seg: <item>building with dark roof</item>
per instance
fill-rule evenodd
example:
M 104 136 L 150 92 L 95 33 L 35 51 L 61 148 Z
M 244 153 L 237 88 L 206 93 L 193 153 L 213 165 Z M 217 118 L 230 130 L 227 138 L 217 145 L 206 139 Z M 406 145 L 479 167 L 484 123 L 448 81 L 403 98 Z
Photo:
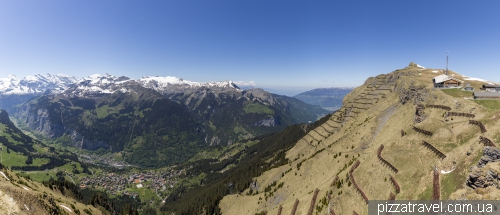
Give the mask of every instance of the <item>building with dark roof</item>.
M 463 81 L 453 77 L 445 74 L 441 74 L 441 75 L 434 77 L 433 80 L 434 87 L 439 88 L 459 88 L 461 83 L 463 83 Z
M 500 93 L 496 92 L 473 92 L 473 95 L 474 99 L 500 99 Z
M 482 88 L 481 89 L 486 91 L 495 92 L 500 92 L 500 86 L 490 85 L 482 85 Z

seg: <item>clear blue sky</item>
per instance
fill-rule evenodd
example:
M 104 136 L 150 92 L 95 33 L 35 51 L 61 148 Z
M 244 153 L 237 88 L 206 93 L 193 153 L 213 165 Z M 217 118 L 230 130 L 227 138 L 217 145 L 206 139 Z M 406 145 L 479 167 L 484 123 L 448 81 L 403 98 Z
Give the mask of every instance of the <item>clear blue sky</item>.
M 4 77 L 11 73 L 21 77 L 34 74 L 61 73 L 82 77 L 97 73 L 107 73 L 138 78 L 144 75 L 175 76 L 194 81 L 216 81 L 221 80 L 254 81 L 257 86 L 278 89 L 310 89 L 320 87 L 334 87 L 359 86 L 368 77 L 405 67 L 411 60 L 425 67 L 445 68 L 446 51 L 450 51 L 450 69 L 466 75 L 500 82 L 500 1 L 453 1 L 369 0 L 365 1 L 347 0 L 307 0 L 300 1 L 244 0 L 212 0 L 112 1 L 108 0 L 90 1 L 59 0 L 23 1 L 0 0 L 0 76 Z

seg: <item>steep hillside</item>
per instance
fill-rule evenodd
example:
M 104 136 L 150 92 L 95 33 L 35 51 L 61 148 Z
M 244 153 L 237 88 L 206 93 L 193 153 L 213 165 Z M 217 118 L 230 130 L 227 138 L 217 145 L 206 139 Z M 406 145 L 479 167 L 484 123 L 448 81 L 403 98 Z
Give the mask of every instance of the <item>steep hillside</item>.
M 27 103 L 17 112 L 16 117 L 24 119 L 25 125 L 48 138 L 57 139 L 64 144 L 90 150 L 95 150 L 102 148 L 112 152 L 121 152 L 125 161 L 143 167 L 149 167 L 170 164 L 186 160 L 204 146 L 203 141 L 203 128 L 190 114 L 186 108 L 165 98 L 157 92 L 143 87 L 136 82 L 114 77 L 113 81 L 121 83 L 98 87 L 87 81 L 83 81 L 60 94 L 47 94 Z M 104 79 L 99 81 L 107 83 L 112 81 Z M 103 90 L 110 91 L 104 94 Z
M 6 111 L 0 109 L 0 214 L 118 214 L 122 212 L 126 214 L 138 214 L 137 209 L 141 204 L 140 198 L 135 198 L 124 195 L 112 198 L 98 189 L 81 189 L 80 183 L 81 179 L 94 175 L 86 164 L 79 162 L 77 155 L 66 150 L 58 150 L 28 136 L 20 131 L 10 120 Z
M 0 149 L 1 163 L 5 166 L 13 170 L 21 170 L 25 171 L 34 170 L 46 170 L 61 166 L 70 162 L 78 162 L 77 156 L 67 151 L 55 151 L 54 148 L 49 147 L 41 142 L 30 137 L 17 128 L 11 121 L 6 111 L 0 109 Z
M 464 99 L 464 96 L 472 98 L 472 93 L 453 89 L 433 89 L 432 78 L 440 74 L 441 70 L 425 69 L 411 63 L 408 67 L 385 74 L 370 78 L 361 86 L 356 88 L 344 98 L 342 108 L 319 126 L 309 132 L 290 149 L 286 151 L 287 164 L 268 170 L 260 176 L 254 178 L 255 182 L 242 192 L 224 197 L 219 204 L 222 214 L 254 214 L 266 211 L 270 214 L 290 214 L 293 209 L 299 214 L 311 212 L 327 213 L 331 210 L 338 214 L 367 214 L 367 201 L 393 198 L 398 199 L 498 199 L 498 189 L 495 185 L 495 179 L 489 180 L 488 170 L 493 173 L 498 172 L 498 159 L 500 152 L 494 147 L 500 140 L 500 121 L 500 104 L 498 100 L 480 100 Z M 483 83 L 469 80 L 472 86 L 478 86 Z M 455 77 L 463 77 L 456 73 L 449 71 Z M 433 190 L 433 183 L 439 189 Z M 480 158 L 483 164 L 478 166 Z
M 317 105 L 329 110 L 336 110 L 342 107 L 342 103 L 344 96 L 353 90 L 353 88 L 319 88 L 304 92 L 303 92 L 294 96 L 293 97 L 301 100 L 309 104 Z
M 169 80 L 169 82 L 161 78 L 144 78 L 140 80 L 144 86 L 155 90 L 159 92 L 169 99 L 187 107 L 197 120 L 204 125 L 206 133 L 205 141 L 212 145 L 229 145 L 239 140 L 246 139 L 263 134 L 273 132 L 279 131 L 290 125 L 316 120 L 320 117 L 327 114 L 328 111 L 317 106 L 311 105 L 290 97 L 272 94 L 259 88 L 246 90 L 241 90 L 231 82 L 216 82 L 203 85 L 186 81 L 181 79 Z
M 173 213 L 186 215 L 193 214 L 220 214 L 220 209 L 217 205 L 224 195 L 243 192 L 249 185 L 253 184 L 252 178 L 260 175 L 267 170 L 280 166 L 288 162 L 285 156 L 285 152 L 289 149 L 309 131 L 328 119 L 330 115 L 324 117 L 315 123 L 309 124 L 297 124 L 286 127 L 283 131 L 259 136 L 251 139 L 246 142 L 242 142 L 233 144 L 240 147 L 221 149 L 222 153 L 218 156 L 202 155 L 203 159 L 183 164 L 188 170 L 186 175 L 190 176 L 193 179 L 201 177 L 204 178 L 200 182 L 189 187 L 178 187 L 172 192 L 161 210 L 167 214 Z
M 49 175 L 47 170 L 58 167 L 73 161 L 78 162 L 76 156 L 69 153 L 55 151 L 37 140 L 31 138 L 20 131 L 10 120 L 6 111 L 0 109 L 0 155 L 1 159 L 0 164 L 0 210 L 2 214 L 102 214 L 100 210 L 91 205 L 85 205 L 81 194 L 78 187 L 74 184 L 70 182 L 58 181 L 44 182 L 45 185 L 38 182 L 34 181 L 29 177 L 23 177 L 19 174 L 10 170 L 19 170 L 26 171 L 37 170 L 41 171 L 44 170 L 43 174 Z
M 40 183 L 32 181 L 28 178 L 21 177 L 17 174 L 5 168 L 4 169 L 0 163 L 0 211 L 4 214 L 31 214 L 35 215 L 44 214 L 106 214 L 91 205 L 86 205 L 73 198 L 68 195 L 71 191 L 65 188 L 59 189 L 53 187 L 52 189 Z

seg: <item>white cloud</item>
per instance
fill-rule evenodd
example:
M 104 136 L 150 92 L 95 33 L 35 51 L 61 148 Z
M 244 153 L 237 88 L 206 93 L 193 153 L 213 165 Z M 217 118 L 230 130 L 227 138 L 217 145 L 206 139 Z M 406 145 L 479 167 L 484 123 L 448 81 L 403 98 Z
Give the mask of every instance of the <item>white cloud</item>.
M 254 86 L 256 85 L 255 82 L 256 81 L 234 81 L 235 84 L 239 86 Z

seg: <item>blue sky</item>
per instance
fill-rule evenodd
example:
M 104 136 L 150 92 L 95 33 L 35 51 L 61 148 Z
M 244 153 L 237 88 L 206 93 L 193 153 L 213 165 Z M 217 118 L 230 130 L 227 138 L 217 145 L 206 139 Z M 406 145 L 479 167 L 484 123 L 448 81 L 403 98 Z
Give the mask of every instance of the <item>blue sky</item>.
M 21 77 L 34 74 L 61 73 L 82 77 L 97 73 L 106 73 L 137 78 L 145 75 L 174 76 L 200 82 L 226 80 L 254 82 L 257 87 L 303 90 L 321 87 L 351 87 L 361 85 L 367 77 L 389 72 L 407 66 L 411 60 L 425 67 L 445 68 L 446 51 L 450 52 L 449 68 L 462 74 L 500 82 L 500 72 L 497 65 L 500 60 L 500 1 L 487 0 L 483 1 L 393 1 L 319 0 L 305 1 L 239 0 L 203 0 L 199 1 L 183 0 L 147 1 L 54 1 L 16 1 L 0 0 L 0 76 L 4 77 L 11 73 Z

